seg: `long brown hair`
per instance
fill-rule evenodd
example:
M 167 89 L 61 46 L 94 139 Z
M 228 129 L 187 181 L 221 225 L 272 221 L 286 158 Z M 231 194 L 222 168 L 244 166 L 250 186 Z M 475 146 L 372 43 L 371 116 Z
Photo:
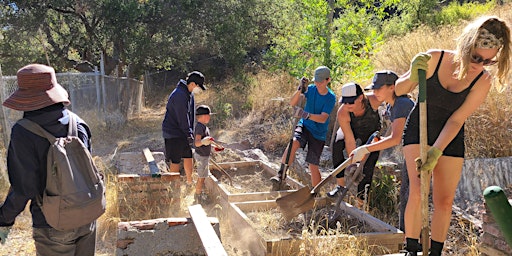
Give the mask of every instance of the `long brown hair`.
M 507 22 L 496 16 L 484 16 L 479 18 L 467 25 L 457 40 L 457 46 L 456 53 L 454 57 L 454 61 L 460 63 L 459 69 L 456 71 L 458 79 L 462 79 L 466 76 L 469 69 L 469 65 L 472 52 L 473 53 L 480 29 L 485 29 L 502 41 L 502 45 L 497 52 L 498 67 L 492 83 L 500 89 L 502 86 L 507 85 L 507 80 L 509 76 L 510 68 L 511 46 L 510 29 Z

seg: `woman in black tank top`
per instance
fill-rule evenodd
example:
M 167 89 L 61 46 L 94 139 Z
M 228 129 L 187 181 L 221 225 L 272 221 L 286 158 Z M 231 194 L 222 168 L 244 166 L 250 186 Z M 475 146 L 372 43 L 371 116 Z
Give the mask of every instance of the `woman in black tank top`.
M 418 83 L 417 69 L 426 69 L 427 77 L 427 117 L 428 143 L 430 147 L 426 161 L 421 165 L 420 170 L 432 170 L 432 187 L 434 210 L 431 221 L 431 230 L 430 255 L 441 255 L 442 250 L 450 223 L 452 205 L 456 189 L 461 176 L 464 157 L 464 121 L 484 102 L 493 81 L 497 84 L 503 84 L 508 76 L 511 55 L 510 36 L 510 30 L 505 21 L 497 17 L 483 17 L 469 24 L 458 39 L 456 50 L 430 50 L 426 53 L 421 53 L 415 56 L 412 62 L 410 70 L 397 81 L 395 91 L 397 95 L 403 95 L 412 91 Z M 418 103 L 408 118 L 404 134 L 404 153 L 410 182 L 409 197 L 405 214 L 405 230 L 407 255 L 415 255 L 420 247 L 418 243 L 421 230 L 420 187 L 420 181 L 415 161 L 420 155 L 419 136 L 419 118 Z M 497 74 L 495 78 L 483 67 L 497 64 Z
M 378 108 L 382 101 L 378 100 L 373 94 L 365 95 L 359 85 L 355 83 L 348 83 L 342 86 L 342 96 L 340 100 L 341 105 L 338 110 L 337 115 L 337 120 L 340 127 L 336 135 L 335 141 L 332 147 L 332 153 L 333 167 L 335 168 L 345 161 L 344 150 L 348 154 L 358 146 L 367 142 L 368 138 L 376 131 L 380 131 L 381 127 L 381 119 L 378 112 Z M 358 185 L 358 199 L 361 207 L 366 197 L 366 195 L 370 188 L 374 169 L 379 156 L 379 151 L 371 153 L 363 166 L 363 173 L 365 176 Z M 340 194 L 345 185 L 345 174 L 343 169 L 336 177 L 338 186 L 333 190 L 326 194 L 330 197 L 335 197 Z

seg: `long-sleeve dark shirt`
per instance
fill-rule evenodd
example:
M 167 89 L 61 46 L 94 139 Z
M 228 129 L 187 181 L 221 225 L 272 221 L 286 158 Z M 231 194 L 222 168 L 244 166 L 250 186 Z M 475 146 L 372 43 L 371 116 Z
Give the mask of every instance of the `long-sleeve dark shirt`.
M 166 111 L 162 125 L 163 138 L 167 139 L 176 138 L 193 138 L 194 131 L 195 109 L 194 93 L 189 92 L 185 80 L 180 80 L 176 87 L 170 95 L 166 107 Z
M 21 126 L 22 125 L 15 124 L 12 129 L 10 142 L 7 155 L 7 169 L 11 188 L 3 204 L 0 208 L 0 226 L 13 226 L 15 219 L 25 208 L 26 204 L 30 201 L 30 209 L 32 216 L 33 227 L 38 228 L 45 228 L 50 227 L 47 223 L 45 218 L 38 204 L 37 199 L 42 197 L 46 182 L 47 155 L 50 145 L 47 139 L 34 134 Z M 37 123 L 50 133 L 56 137 L 66 137 L 68 129 L 68 124 L 63 124 L 58 120 L 63 116 L 64 106 L 61 104 L 57 104 L 35 111 L 24 112 L 24 117 Z M 84 121 L 78 118 L 78 136 L 90 151 L 90 131 Z

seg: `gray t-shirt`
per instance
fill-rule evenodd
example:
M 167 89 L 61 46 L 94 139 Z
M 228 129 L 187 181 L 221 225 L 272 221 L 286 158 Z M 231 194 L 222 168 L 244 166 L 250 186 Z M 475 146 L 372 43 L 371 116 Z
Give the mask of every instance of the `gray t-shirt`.
M 204 124 L 199 122 L 198 121 L 195 128 L 195 132 L 194 137 L 196 137 L 196 135 L 200 135 L 202 139 L 203 138 L 207 136 L 210 136 L 210 132 L 208 127 Z M 195 151 L 198 155 L 203 156 L 209 156 L 211 151 L 211 145 L 203 146 L 205 145 L 197 147 L 196 147 Z

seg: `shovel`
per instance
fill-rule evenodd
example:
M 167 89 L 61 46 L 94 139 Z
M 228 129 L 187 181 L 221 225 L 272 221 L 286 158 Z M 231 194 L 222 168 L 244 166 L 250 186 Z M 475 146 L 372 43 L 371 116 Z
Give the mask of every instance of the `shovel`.
M 301 213 L 305 212 L 311 209 L 313 209 L 315 200 L 314 199 L 320 188 L 326 184 L 331 178 L 339 173 L 351 163 L 352 159 L 351 157 L 345 161 L 341 164 L 334 170 L 325 178 L 312 189 L 308 186 L 302 188 L 294 192 L 276 199 L 276 203 L 286 220 L 290 221 L 294 217 Z
M 294 120 L 291 136 L 288 144 L 287 149 L 284 166 L 284 168 L 282 171 L 279 181 L 279 183 L 273 185 L 272 189 L 273 191 L 277 191 L 281 190 L 285 187 L 286 183 L 287 172 L 289 168 L 290 164 L 288 163 L 290 162 L 291 150 L 295 133 L 296 126 L 299 121 L 302 118 L 298 117 Z M 297 105 L 302 107 L 303 96 L 301 94 L 299 101 Z
M 426 71 L 422 69 L 418 69 L 419 87 L 419 93 L 418 98 L 420 114 L 419 120 L 420 128 L 420 154 L 421 162 L 424 164 L 427 158 L 428 145 L 427 122 L 427 106 L 426 77 Z M 431 171 L 420 173 L 421 212 L 422 225 L 421 234 L 421 242 L 423 255 L 427 255 L 429 250 L 429 217 L 428 215 L 429 211 L 428 200 L 430 183 Z
M 336 221 L 340 216 L 342 211 L 340 206 L 347 193 L 353 185 L 359 184 L 360 180 L 358 180 L 359 175 L 365 175 L 362 174 L 364 167 L 365 163 L 369 156 L 368 153 L 359 164 L 353 174 L 349 176 L 345 171 L 345 178 L 347 179 L 348 183 L 342 192 L 336 200 L 333 214 L 329 216 L 329 223 Z M 375 139 L 380 140 L 380 132 L 376 131 L 367 139 L 366 145 L 371 144 Z
M 237 189 L 241 189 L 243 187 L 239 186 L 241 185 L 233 184 L 233 180 L 231 176 L 217 163 L 211 158 L 210 157 L 210 162 L 222 173 L 227 177 L 229 181 L 229 185 Z
M 353 179 L 349 180 L 347 185 L 343 190 L 336 200 L 334 207 L 334 212 L 329 216 L 328 221 L 330 223 L 334 223 L 340 216 L 342 212 L 341 204 L 346 195 L 350 189 L 353 185 L 357 185 L 356 178 L 360 175 L 361 175 L 367 158 L 367 156 L 357 167 L 353 175 L 352 174 Z

